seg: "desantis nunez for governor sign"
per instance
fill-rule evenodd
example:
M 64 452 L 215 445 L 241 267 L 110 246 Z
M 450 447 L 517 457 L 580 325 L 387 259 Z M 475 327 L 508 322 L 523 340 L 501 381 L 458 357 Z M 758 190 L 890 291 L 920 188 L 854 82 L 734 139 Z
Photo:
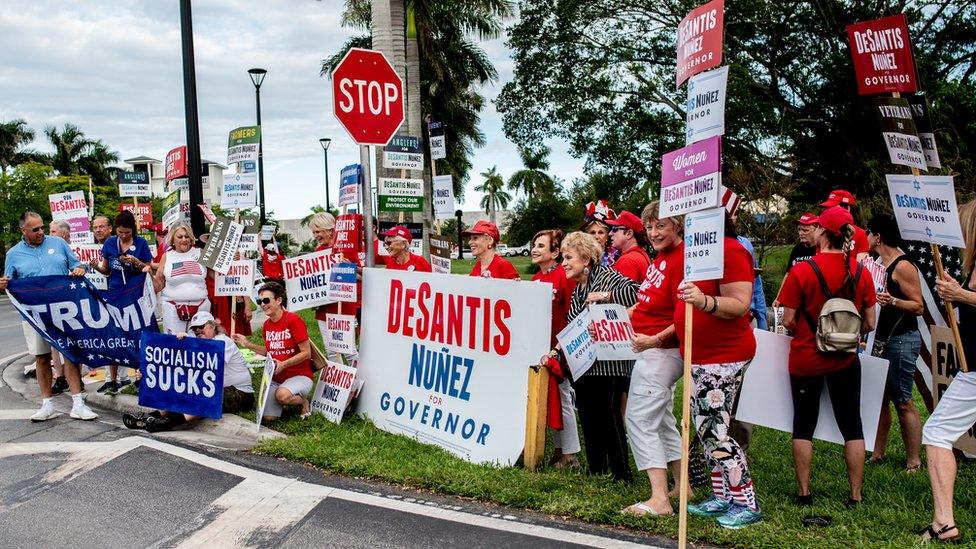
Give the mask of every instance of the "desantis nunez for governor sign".
M 438 445 L 467 460 L 480 463 L 495 462 L 505 465 L 513 463 L 524 448 L 528 369 L 549 351 L 550 335 L 551 285 L 402 271 L 364 269 L 362 336 L 358 375 L 364 382 L 358 411 L 366 414 L 379 428 L 413 437 L 422 442 Z

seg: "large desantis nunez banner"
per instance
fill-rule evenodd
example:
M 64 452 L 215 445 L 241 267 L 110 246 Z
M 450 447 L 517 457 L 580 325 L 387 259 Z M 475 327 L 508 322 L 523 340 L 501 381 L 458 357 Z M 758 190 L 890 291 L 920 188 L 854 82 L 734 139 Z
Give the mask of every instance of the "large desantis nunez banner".
M 362 329 L 358 375 L 364 382 L 357 409 L 382 429 L 439 446 L 467 460 L 479 463 L 513 464 L 524 448 L 528 369 L 548 352 L 550 339 L 551 285 L 543 284 L 365 268 L 363 287 Z

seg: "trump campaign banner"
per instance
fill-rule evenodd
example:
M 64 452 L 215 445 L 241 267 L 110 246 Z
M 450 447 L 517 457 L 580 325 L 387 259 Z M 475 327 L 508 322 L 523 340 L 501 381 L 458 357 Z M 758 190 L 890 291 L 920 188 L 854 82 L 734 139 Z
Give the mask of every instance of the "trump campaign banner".
M 466 460 L 477 463 L 513 464 L 524 448 L 529 365 L 537 364 L 550 347 L 551 288 L 547 285 L 468 277 L 449 277 L 436 274 L 368 268 L 364 270 L 361 345 L 357 376 L 364 382 L 357 409 L 383 430 L 405 435 L 442 448 Z
M 918 87 L 905 13 L 850 25 L 847 30 L 859 94 L 864 95 L 894 92 L 916 92 Z
M 287 309 L 293 312 L 304 309 L 312 308 L 333 302 L 329 295 L 329 290 L 331 270 L 336 258 L 331 248 L 320 251 L 284 259 L 283 266 L 287 298 Z
M 157 332 L 157 322 L 155 317 L 156 299 L 150 278 L 146 276 L 144 284 L 130 284 L 116 290 L 101 292 L 97 290 L 82 277 L 58 276 L 43 276 L 11 280 L 7 288 L 11 303 L 42 337 L 73 363 L 97 367 L 115 364 L 134 367 L 140 363 L 140 339 L 143 332 Z
M 698 73 L 722 65 L 724 10 L 724 0 L 714 0 L 693 10 L 680 22 L 677 32 L 677 60 L 676 85 L 680 86 L 686 79 Z
M 224 343 L 217 340 L 187 337 L 181 339 L 173 335 L 153 333 L 142 333 L 140 369 L 142 377 L 139 393 L 139 405 L 157 409 L 217 419 L 222 416 L 223 377 L 224 367 Z

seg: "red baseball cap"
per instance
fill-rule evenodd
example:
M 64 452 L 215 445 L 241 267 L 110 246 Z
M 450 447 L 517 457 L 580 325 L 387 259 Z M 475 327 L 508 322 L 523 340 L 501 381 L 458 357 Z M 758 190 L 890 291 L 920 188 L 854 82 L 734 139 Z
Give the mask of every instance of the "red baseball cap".
M 482 235 L 486 235 L 491 237 L 496 242 L 500 241 L 500 234 L 496 225 L 488 221 L 480 220 L 475 223 L 474 226 L 462 233 L 463 236 Z
M 853 225 L 854 221 L 850 212 L 844 208 L 837 206 L 832 206 L 824 210 L 816 219 L 818 225 L 828 231 L 835 234 L 840 234 L 843 225 L 848 224 Z
M 382 237 L 399 237 L 405 239 L 409 244 L 412 240 L 412 235 L 409 229 L 406 226 L 400 225 L 399 226 L 395 226 L 382 233 Z
M 851 206 L 857 205 L 854 196 L 849 191 L 838 189 L 830 192 L 828 199 L 820 204 L 821 206 L 828 207 L 836 206 L 840 204 L 845 204 Z
M 631 230 L 635 233 L 641 232 L 643 228 L 643 224 L 639 218 L 629 211 L 624 210 L 614 219 L 609 219 L 604 222 L 611 227 L 620 226 Z
M 818 217 L 812 213 L 807 212 L 802 214 L 797 221 L 798 224 L 808 226 L 817 224 Z

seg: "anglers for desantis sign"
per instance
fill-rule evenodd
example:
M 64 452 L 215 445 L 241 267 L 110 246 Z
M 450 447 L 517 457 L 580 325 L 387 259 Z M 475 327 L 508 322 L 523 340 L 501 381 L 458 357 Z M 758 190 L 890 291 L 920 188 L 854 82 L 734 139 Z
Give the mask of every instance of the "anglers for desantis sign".
M 140 372 L 142 376 L 139 392 L 139 406 L 217 419 L 222 416 L 223 377 L 224 371 L 224 343 L 218 340 L 187 337 L 181 339 L 173 335 L 150 333 L 143 333 L 141 341 Z
M 717 206 L 719 201 L 719 190 L 721 186 L 721 137 L 715 136 L 680 149 L 665 154 L 662 158 L 661 193 L 660 214 L 662 218 L 678 215 L 693 211 Z
M 680 86 L 686 79 L 700 72 L 720 66 L 722 61 L 724 14 L 724 0 L 714 0 L 691 11 L 679 24 L 677 34 L 677 62 L 676 85 Z
M 904 92 L 913 93 L 917 91 L 917 80 L 905 13 L 850 25 L 847 30 L 859 94 L 864 95 L 894 92 Z
M 511 465 L 524 448 L 529 365 L 536 364 L 549 349 L 550 333 L 538 328 L 550 325 L 551 288 L 545 284 L 528 284 L 510 281 L 366 268 L 363 281 L 362 340 L 370 342 L 361 349 L 357 375 L 364 381 L 359 408 L 380 429 L 409 436 L 426 443 L 435 444 L 471 462 Z
M 151 188 L 147 172 L 119 172 L 118 176 L 119 188 L 119 196 L 124 198 L 141 197 L 151 197 Z
M 421 140 L 419 137 L 406 135 L 395 135 L 386 146 L 383 153 L 383 167 L 389 169 L 398 169 L 423 170 L 424 163 L 424 159 Z
M 332 87 L 335 116 L 357 144 L 386 146 L 404 120 L 404 104 L 403 81 L 382 52 L 357 48 L 351 48 L 337 65 L 332 74 Z

